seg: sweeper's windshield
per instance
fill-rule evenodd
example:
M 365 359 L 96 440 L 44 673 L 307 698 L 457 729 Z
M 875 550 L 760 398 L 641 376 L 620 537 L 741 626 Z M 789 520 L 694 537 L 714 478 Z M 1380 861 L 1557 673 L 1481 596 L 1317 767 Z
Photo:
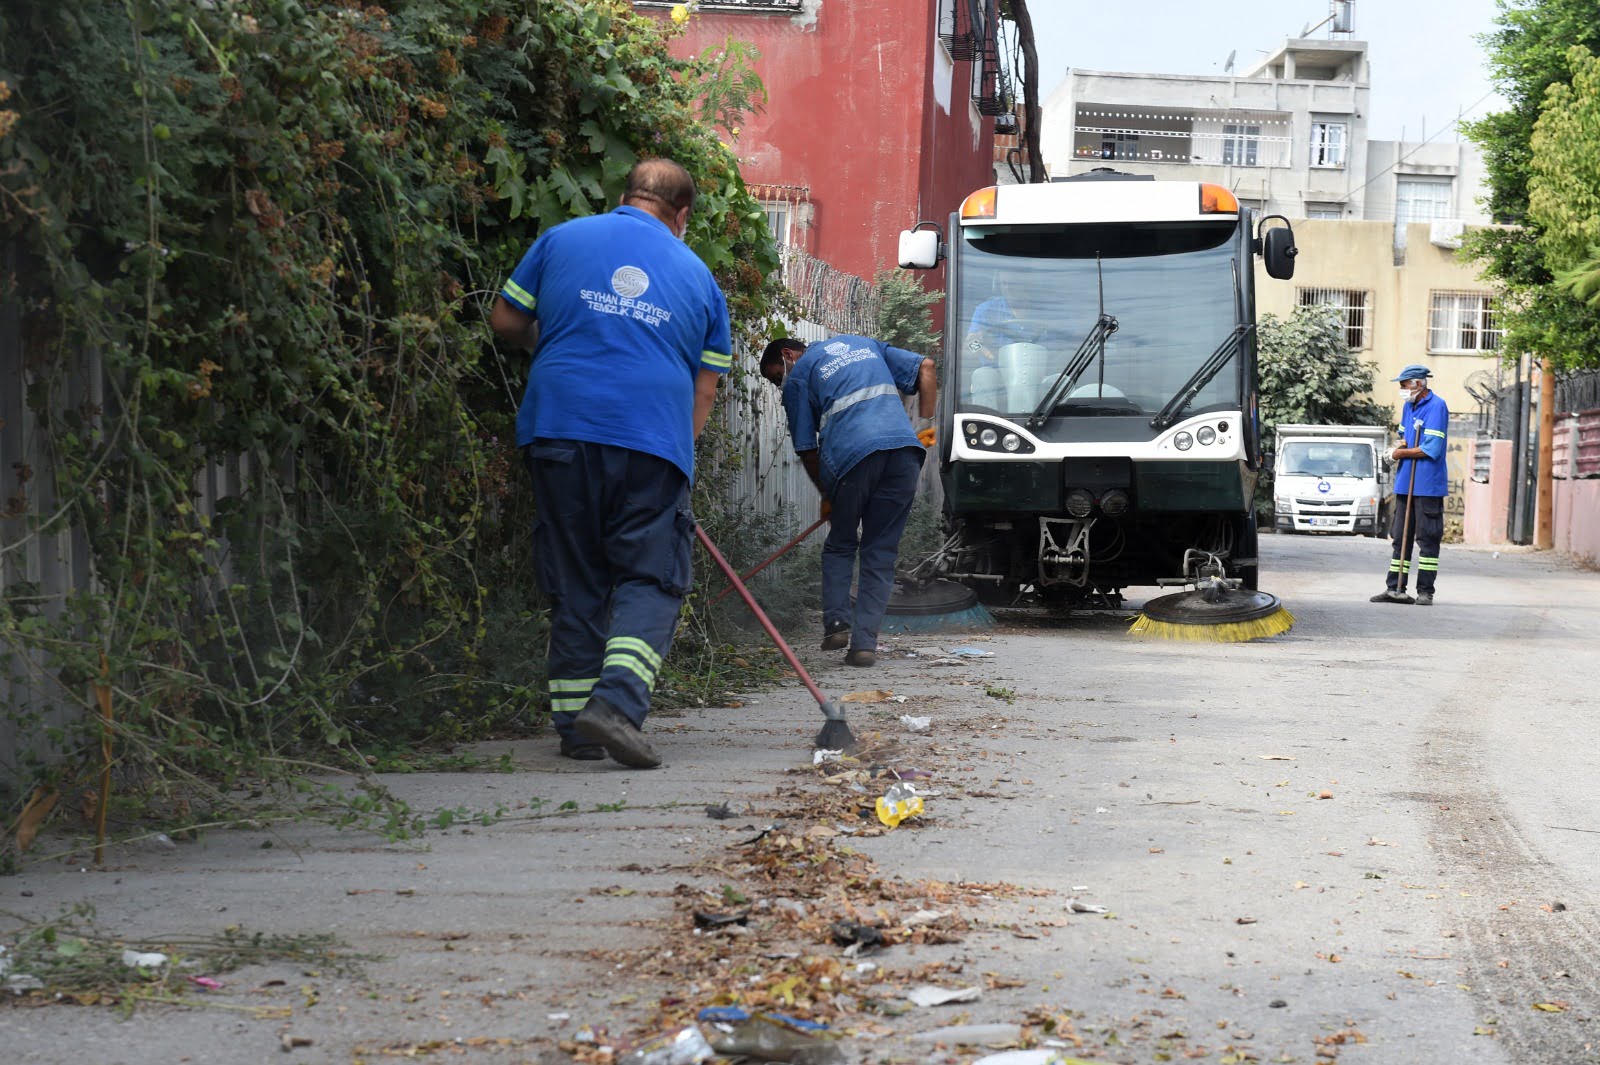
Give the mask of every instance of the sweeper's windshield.
M 1240 324 L 1236 230 L 1232 221 L 964 227 L 952 328 L 961 329 L 955 381 L 959 410 L 997 413 L 1021 420 L 1037 414 L 1046 419 L 1157 415 Z M 1185 409 L 1185 415 L 1240 407 L 1239 363 L 1233 361 L 1216 374 Z

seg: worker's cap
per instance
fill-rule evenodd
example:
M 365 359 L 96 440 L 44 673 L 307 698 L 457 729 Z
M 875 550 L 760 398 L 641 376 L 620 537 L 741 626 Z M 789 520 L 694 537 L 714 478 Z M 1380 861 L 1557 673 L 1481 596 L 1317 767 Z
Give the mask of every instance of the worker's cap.
M 1425 380 L 1431 377 L 1431 371 L 1425 366 L 1421 364 L 1409 364 L 1391 381 L 1402 382 L 1416 380 Z

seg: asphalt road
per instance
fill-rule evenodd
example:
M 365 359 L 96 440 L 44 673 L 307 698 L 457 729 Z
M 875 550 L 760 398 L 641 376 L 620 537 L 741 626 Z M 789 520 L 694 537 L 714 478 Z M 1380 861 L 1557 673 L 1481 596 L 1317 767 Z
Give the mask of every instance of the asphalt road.
M 994 654 L 954 668 L 892 655 L 870 672 L 823 664 L 818 681 L 833 690 L 890 687 L 908 703 L 856 711 L 857 728 L 897 729 L 901 711 L 933 718 L 929 732 L 903 735 L 908 760 L 941 765 L 923 824 L 852 844 L 899 877 L 1010 882 L 1038 893 L 992 901 L 961 944 L 886 952 L 885 966 L 939 961 L 1006 977 L 973 1004 L 910 1012 L 850 1047 L 851 1061 L 972 1061 L 979 1051 L 930 1052 L 906 1038 L 950 1020 L 1016 1022 L 1042 1006 L 1072 1018 L 1081 1057 L 1108 1061 L 1600 1063 L 1600 788 L 1600 734 L 1592 718 L 1600 669 L 1600 577 L 1544 555 L 1445 547 L 1435 607 L 1372 606 L 1388 556 L 1381 541 L 1264 536 L 1262 586 L 1280 595 L 1298 619 L 1287 636 L 1240 645 L 1134 642 L 1107 621 L 1006 621 L 977 646 Z M 591 950 L 642 945 L 693 861 L 724 852 L 808 761 L 816 711 L 797 688 L 653 723 L 668 766 L 650 774 L 574 765 L 551 756 L 548 740 L 485 748 L 515 756 L 516 774 L 432 774 L 389 781 L 422 808 L 577 802 L 581 816 L 451 829 L 417 847 L 302 825 L 217 832 L 175 849 L 123 848 L 104 871 L 73 854 L 0 881 L 0 910 L 42 919 L 75 902 L 92 903 L 103 926 L 127 937 L 216 930 L 232 923 L 278 932 L 330 931 L 381 957 L 361 978 L 268 965 L 233 974 L 210 1008 L 142 1006 L 129 1020 L 98 1007 L 0 1008 L 0 1057 L 9 1062 L 355 1061 L 426 1048 L 458 1061 L 568 1060 L 552 1048 L 579 1023 L 638 1024 L 640 1002 L 695 989 L 657 987 L 594 959 Z M 749 818 L 709 821 L 698 805 L 726 799 Z M 964 636 L 897 640 L 898 651 L 959 646 Z M 285 1031 L 313 1040 L 289 1056 L 278 1049 Z M 1071 898 L 1112 912 L 1072 914 Z

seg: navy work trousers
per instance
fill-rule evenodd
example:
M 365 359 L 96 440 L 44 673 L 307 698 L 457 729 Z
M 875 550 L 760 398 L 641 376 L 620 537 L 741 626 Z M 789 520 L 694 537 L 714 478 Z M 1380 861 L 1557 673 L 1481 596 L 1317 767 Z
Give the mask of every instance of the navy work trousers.
M 1386 587 L 1392 591 L 1399 590 L 1402 574 L 1410 575 L 1412 544 L 1417 546 L 1415 592 L 1434 593 L 1439 561 L 1439 551 L 1443 533 L 1443 496 L 1411 496 L 1409 532 L 1405 527 L 1408 496 L 1396 495 L 1391 532 L 1393 543 L 1390 569 L 1386 579 Z
M 843 475 L 830 494 L 831 514 L 830 530 L 823 547 L 823 605 L 825 629 L 842 622 L 851 626 L 850 650 L 876 650 L 879 630 L 893 587 L 899 543 L 913 502 L 925 452 L 921 446 L 871 452 Z M 857 593 L 853 612 L 850 600 L 851 576 L 859 558 Z
M 523 449 L 538 508 L 533 531 L 534 562 L 539 586 L 551 603 L 547 673 L 555 728 L 564 739 L 573 739 L 572 722 L 591 694 L 604 699 L 639 726 L 646 719 L 652 691 L 675 632 L 683 599 L 690 587 L 693 526 L 686 475 L 672 462 L 640 451 L 581 441 L 540 439 Z

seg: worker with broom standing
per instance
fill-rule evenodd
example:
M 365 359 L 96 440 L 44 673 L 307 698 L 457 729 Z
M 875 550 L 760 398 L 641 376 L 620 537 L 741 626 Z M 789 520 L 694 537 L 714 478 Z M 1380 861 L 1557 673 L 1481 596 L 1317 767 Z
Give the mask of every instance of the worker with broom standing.
M 561 755 L 580 760 L 611 758 L 631 768 L 654 768 L 661 760 L 640 730 L 690 582 L 694 520 L 688 504 L 696 438 L 703 429 L 732 353 L 728 309 L 709 268 L 681 241 L 697 194 L 691 175 L 674 161 L 650 158 L 631 170 L 620 205 L 609 213 L 567 221 L 541 235 L 503 286 L 490 323 L 503 341 L 535 351 L 517 422 L 517 440 L 532 479 L 538 509 L 533 534 L 538 583 L 552 602 L 547 675 Z
M 1429 605 L 1433 603 L 1443 525 L 1444 498 L 1449 492 L 1447 461 L 1448 410 L 1444 400 L 1428 388 L 1429 369 L 1419 363 L 1406 366 L 1394 380 L 1400 383 L 1403 404 L 1400 425 L 1402 440 L 1389 454 L 1398 463 L 1395 484 L 1398 493 L 1403 487 L 1405 495 L 1396 497 L 1392 529 L 1393 553 L 1384 591 L 1370 598 L 1374 603 Z M 1413 540 L 1417 546 L 1415 598 L 1407 593 Z
M 878 634 L 893 588 L 899 542 L 911 510 L 925 452 L 936 441 L 932 422 L 938 396 L 934 361 L 862 336 L 840 335 L 808 346 L 792 338 L 776 339 L 766 347 L 759 367 L 763 377 L 781 390 L 793 445 L 812 481 L 822 493 L 824 514 L 832 519 L 823 550 L 823 650 L 848 649 L 846 663 L 857 666 L 875 665 Z M 914 433 L 900 395 L 917 395 L 919 416 L 928 425 Z M 851 578 L 860 560 L 854 608 L 850 601 Z

